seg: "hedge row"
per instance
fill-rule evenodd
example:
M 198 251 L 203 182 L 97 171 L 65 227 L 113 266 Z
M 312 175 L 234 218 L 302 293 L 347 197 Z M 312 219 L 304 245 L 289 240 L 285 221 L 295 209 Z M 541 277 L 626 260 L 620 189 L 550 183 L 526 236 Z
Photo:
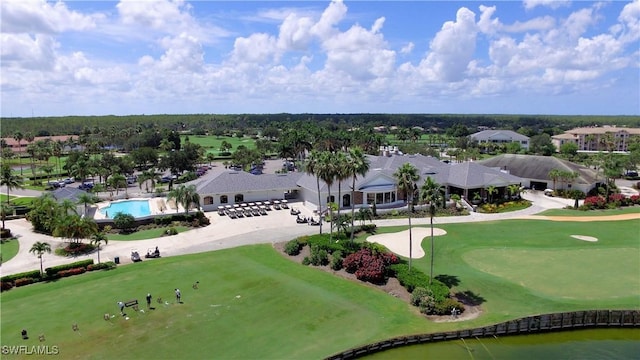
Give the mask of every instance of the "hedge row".
M 62 271 L 71 269 L 76 268 L 85 268 L 90 265 L 94 263 L 93 259 L 87 259 L 89 260 L 84 260 L 68 264 L 61 265 L 47 268 L 45 270 L 47 277 L 55 277 L 55 275 Z
M 390 270 L 394 272 L 394 275 L 398 280 L 402 286 L 406 288 L 409 292 L 413 292 L 415 288 L 422 287 L 420 288 L 430 289 L 436 302 L 440 302 L 449 297 L 449 288 L 443 283 L 435 279 L 429 285 L 429 276 L 414 267 L 409 272 L 409 266 L 405 263 L 400 263 L 398 264 L 393 264 L 389 266 Z
M 42 277 L 39 270 L 37 270 L 10 275 L 5 276 L 0 279 L 0 286 L 2 291 L 9 290 L 14 287 L 18 287 L 30 284 L 53 279 L 81 274 L 86 272 L 107 269 L 113 269 L 117 265 L 113 262 L 108 262 L 97 264 L 93 264 L 93 260 L 89 259 L 69 264 L 57 266 L 45 269 L 46 273 L 44 277 Z

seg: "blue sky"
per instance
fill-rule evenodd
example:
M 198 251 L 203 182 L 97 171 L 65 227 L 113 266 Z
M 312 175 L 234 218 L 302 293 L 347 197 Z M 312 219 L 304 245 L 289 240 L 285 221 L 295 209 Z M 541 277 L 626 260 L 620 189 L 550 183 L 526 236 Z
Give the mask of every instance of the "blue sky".
M 163 0 L 79 1 L 3 0 L 1 4 L 0 80 L 2 116 L 118 115 L 168 113 L 471 113 L 640 115 L 640 0 L 595 2 L 555 0 L 493 1 L 208 1 Z

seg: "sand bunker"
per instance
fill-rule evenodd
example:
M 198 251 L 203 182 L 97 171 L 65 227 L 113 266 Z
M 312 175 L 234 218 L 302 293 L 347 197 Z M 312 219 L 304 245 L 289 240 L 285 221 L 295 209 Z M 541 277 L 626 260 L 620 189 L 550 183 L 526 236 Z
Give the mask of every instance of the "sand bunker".
M 409 230 L 394 233 L 374 235 L 370 236 L 366 239 L 366 241 L 378 243 L 386 247 L 391 251 L 397 254 L 405 257 L 409 257 Z M 418 227 L 420 228 L 412 228 L 412 258 L 421 258 L 425 256 L 425 253 L 421 246 L 421 243 L 424 238 L 431 236 L 431 228 Z M 438 228 L 434 228 L 433 231 L 434 236 L 439 236 L 447 234 L 445 230 Z
M 571 235 L 571 237 L 572 237 L 579 240 L 591 242 L 597 242 L 598 240 L 597 238 L 589 236 L 577 235 Z

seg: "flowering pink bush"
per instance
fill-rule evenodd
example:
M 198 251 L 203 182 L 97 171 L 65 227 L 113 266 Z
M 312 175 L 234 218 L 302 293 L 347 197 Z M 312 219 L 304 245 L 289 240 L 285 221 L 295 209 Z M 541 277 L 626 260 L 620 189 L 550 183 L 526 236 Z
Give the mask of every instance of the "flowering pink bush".
M 354 273 L 359 280 L 375 283 L 382 283 L 385 278 L 385 271 L 386 265 L 399 262 L 398 258 L 393 254 L 373 254 L 370 249 L 365 248 L 349 255 L 344 259 L 343 264 L 346 271 L 350 273 Z
M 631 204 L 635 205 L 639 205 L 640 203 L 640 195 L 632 195 L 630 198 L 630 200 Z
M 604 197 L 600 196 L 591 196 L 584 199 L 584 206 L 586 206 L 592 209 L 604 209 L 606 206 L 606 202 Z

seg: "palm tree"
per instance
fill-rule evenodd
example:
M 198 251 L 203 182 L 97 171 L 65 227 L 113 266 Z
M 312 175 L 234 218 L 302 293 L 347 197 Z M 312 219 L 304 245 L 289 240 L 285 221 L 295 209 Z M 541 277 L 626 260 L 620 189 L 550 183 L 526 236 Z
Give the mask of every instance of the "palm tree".
M 171 200 L 172 198 L 175 202 L 176 206 L 176 213 L 178 213 L 178 204 L 182 204 L 185 197 L 185 186 L 178 186 L 180 187 L 176 187 L 169 191 L 167 195 L 167 200 Z
M 373 213 L 371 209 L 369 208 L 360 208 L 356 216 L 361 221 L 361 225 L 364 225 L 366 220 L 372 221 L 373 219 Z
M 332 239 L 333 223 L 333 207 L 328 203 L 331 203 L 331 187 L 334 182 L 336 178 L 336 168 L 335 157 L 333 153 L 326 151 L 321 153 L 319 164 L 319 176 L 327 185 L 328 196 L 327 200 L 330 219 L 330 240 Z
M 340 219 L 340 210 L 342 201 L 341 184 L 344 180 L 348 179 L 351 175 L 349 168 L 349 160 L 344 152 L 339 152 L 334 155 L 334 164 L 335 178 L 338 183 L 337 211 L 337 218 Z M 346 230 L 345 233 L 346 236 Z
M 104 245 L 108 244 L 108 239 L 105 233 L 101 231 L 99 231 L 92 235 L 91 239 L 91 243 L 96 245 L 97 249 L 98 263 L 100 263 L 100 247 L 102 241 L 106 244 Z
M 51 253 L 51 247 L 49 243 L 43 242 L 39 242 L 34 243 L 32 247 L 30 248 L 29 252 L 32 253 L 37 256 L 40 260 L 40 269 L 41 277 L 43 274 L 43 265 L 42 256 L 45 252 L 47 253 Z
M 81 239 L 91 238 L 94 234 L 98 232 L 98 227 L 94 220 L 86 217 L 81 218 L 79 215 L 68 215 L 60 218 L 56 223 L 52 233 L 55 236 L 70 239 L 72 243 L 77 243 L 81 241 Z
M 84 208 L 83 215 L 86 215 L 88 206 L 94 204 L 98 201 L 97 197 L 92 194 L 84 192 L 78 195 L 77 199 L 77 203 L 79 204 L 83 204 Z
M 431 248 L 430 271 L 430 286 L 433 278 L 434 250 L 434 236 L 433 219 L 436 213 L 437 204 L 443 200 L 442 192 L 439 184 L 433 181 L 431 177 L 427 177 L 427 178 L 421 189 L 421 193 L 420 194 L 421 200 L 429 203 L 430 226 L 431 230 Z
M 152 169 L 143 172 L 139 175 L 137 180 L 139 184 L 140 189 L 142 189 L 142 184 L 144 183 L 146 187 L 146 191 L 149 192 L 149 182 L 151 183 L 151 187 L 152 191 L 154 189 L 156 184 L 160 179 L 158 173 Z
M 412 258 L 412 239 L 411 216 L 413 209 L 413 199 L 416 188 L 416 183 L 420 178 L 416 167 L 409 163 L 405 163 L 392 175 L 398 180 L 398 189 L 405 194 L 408 205 L 409 241 L 409 271 L 411 270 Z
M 492 185 L 489 186 L 484 189 L 487 191 L 489 200 L 489 203 L 493 203 L 493 194 L 497 194 L 498 192 L 498 188 Z
M 507 189 L 512 199 L 516 197 L 516 195 L 519 195 L 520 193 L 520 185 L 516 184 L 512 184 L 508 186 Z
M 188 186 L 180 186 L 185 189 L 183 191 L 183 197 L 181 201 L 182 204 L 185 209 L 185 214 L 188 214 L 189 208 L 191 205 L 195 205 L 196 209 L 199 209 L 200 205 L 200 196 L 197 191 L 195 185 L 190 185 Z
M 68 199 L 64 199 L 60 204 L 60 208 L 62 212 L 62 214 L 66 215 L 70 213 L 70 212 L 76 215 L 77 215 L 76 203 L 75 203 Z
M 322 228 L 323 224 L 322 217 L 322 206 L 320 188 L 320 154 L 317 150 L 312 150 L 307 158 L 305 162 L 304 171 L 310 175 L 315 176 L 317 185 L 318 202 L 319 228 L 319 233 L 322 234 Z
M 127 189 L 128 185 L 125 176 L 121 174 L 114 174 L 109 180 L 110 185 L 116 189 L 116 194 L 117 196 L 120 187 L 124 187 L 125 189 L 125 196 L 128 197 L 128 194 Z
M 349 156 L 348 171 L 352 177 L 351 196 L 351 232 L 350 239 L 352 243 L 354 239 L 355 201 L 355 185 L 358 175 L 363 176 L 369 171 L 370 165 L 368 158 L 365 155 L 361 148 L 357 147 L 349 149 Z
M 553 181 L 553 187 L 554 193 L 556 190 L 556 183 L 558 179 L 559 179 L 561 175 L 561 171 L 557 169 L 551 169 L 548 174 L 549 178 Z
M 7 216 L 13 214 L 13 207 L 8 203 L 0 203 L 0 216 L 2 220 L 2 229 L 5 229 L 5 220 Z
M 23 176 L 22 161 L 22 151 L 21 142 L 24 138 L 24 136 L 20 131 L 16 131 L 13 136 L 14 139 L 18 142 L 19 152 L 19 159 L 20 171 L 20 175 Z
M 9 198 L 10 190 L 17 189 L 23 189 L 24 187 L 23 185 L 24 181 L 22 177 L 13 174 L 11 168 L 8 163 L 3 163 L 0 169 L 0 185 L 4 185 L 7 189 L 7 203 L 9 203 Z

